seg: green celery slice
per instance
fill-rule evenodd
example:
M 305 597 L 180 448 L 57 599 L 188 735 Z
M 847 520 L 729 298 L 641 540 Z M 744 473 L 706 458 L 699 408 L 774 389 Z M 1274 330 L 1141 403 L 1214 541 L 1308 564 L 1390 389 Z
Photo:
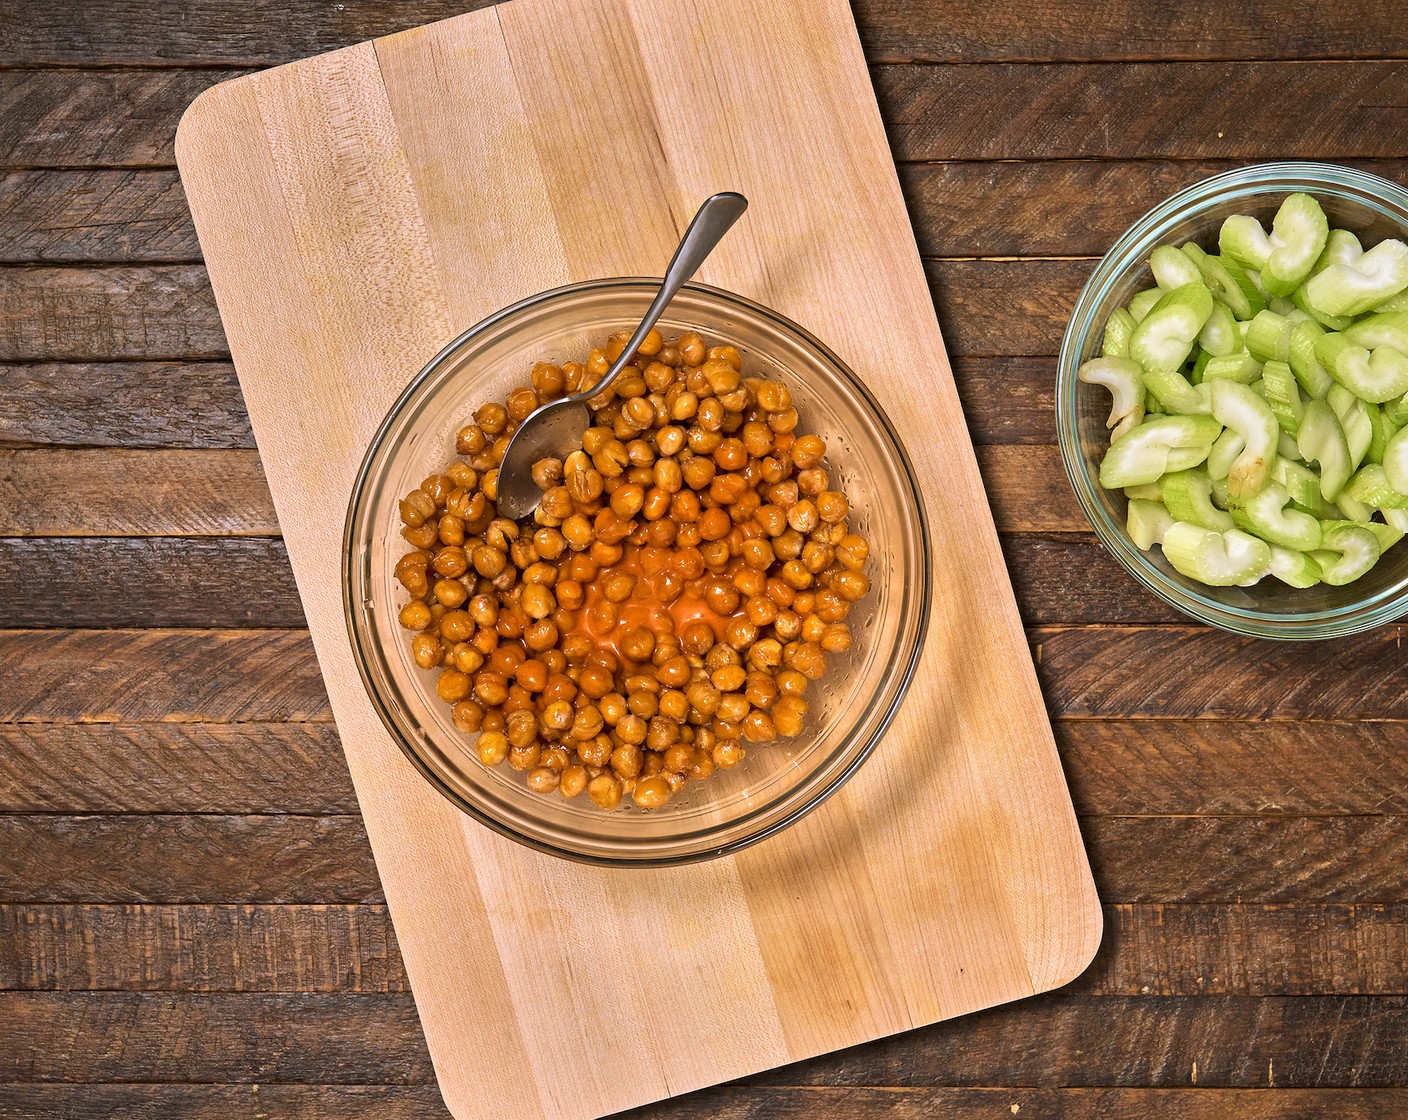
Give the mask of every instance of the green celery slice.
M 1220 482 L 1225 486 L 1233 464 L 1245 448 L 1246 442 L 1243 436 L 1238 432 L 1228 429 L 1219 436 L 1210 449 L 1206 462 L 1208 471 L 1215 484 Z
M 1369 462 L 1382 464 L 1388 441 L 1401 429 L 1402 425 L 1394 421 L 1387 411 L 1387 406 L 1366 405 L 1371 425 L 1371 439 L 1365 456 Z
M 1131 299 L 1128 305 L 1128 310 L 1136 324 L 1141 321 L 1165 293 L 1160 288 L 1154 287 L 1137 292 Z
M 1303 288 L 1308 309 L 1330 315 L 1357 315 L 1366 312 L 1408 288 L 1408 246 L 1396 239 L 1386 239 L 1365 252 L 1356 261 L 1334 263 L 1307 280 Z
M 1326 401 L 1335 412 L 1345 434 L 1353 468 L 1357 468 L 1367 453 L 1372 437 L 1372 425 L 1368 412 L 1369 405 L 1343 386 L 1337 384 L 1327 393 Z
M 1359 320 L 1343 331 L 1345 338 L 1359 346 L 1372 350 L 1380 346 L 1389 346 L 1401 353 L 1408 354 L 1408 311 L 1373 314 Z
M 1316 473 L 1301 463 L 1279 456 L 1271 469 L 1271 478 L 1287 490 L 1291 502 L 1296 508 L 1320 518 L 1332 516 L 1332 507 L 1323 497 L 1320 478 Z
M 1302 458 L 1308 463 L 1319 464 L 1321 495 L 1327 501 L 1334 501 L 1353 471 L 1348 444 L 1338 418 L 1329 404 L 1323 401 L 1311 400 L 1305 407 L 1297 440 Z
M 1293 327 L 1289 343 L 1287 360 L 1306 394 L 1315 399 L 1323 399 L 1334 383 L 1333 379 L 1316 357 L 1316 345 L 1319 339 L 1325 336 L 1325 330 L 1315 322 L 1299 322 Z
M 1408 493 L 1408 427 L 1405 427 L 1388 440 L 1385 448 L 1382 465 L 1388 482 L 1396 491 Z
M 1311 553 L 1321 566 L 1323 582 L 1335 586 L 1341 586 L 1354 581 L 1369 571 L 1377 561 L 1381 552 L 1377 536 L 1366 526 L 1350 522 L 1326 522 L 1321 548 Z
M 1162 546 L 1166 557 L 1172 566 L 1183 575 L 1209 586 L 1248 586 L 1257 582 L 1270 571 L 1271 553 L 1266 542 L 1236 529 L 1219 532 L 1184 522 L 1177 522 L 1166 530 Z
M 1262 363 L 1246 352 L 1210 358 L 1203 370 L 1203 380 L 1228 379 L 1247 385 L 1262 376 Z
M 1207 354 L 1214 357 L 1224 357 L 1238 353 L 1242 347 L 1242 341 L 1237 328 L 1237 322 L 1228 306 L 1219 300 L 1214 302 L 1212 312 L 1199 333 L 1198 343 Z M 1188 259 L 1182 254 L 1178 254 L 1183 260 Z
M 1401 533 L 1408 534 L 1408 510 L 1387 509 L 1382 511 L 1387 527 Z
M 1408 311 L 1408 289 L 1405 290 L 1375 306 L 1372 310 L 1376 312 L 1384 313 Z
M 1153 250 L 1149 262 L 1155 281 L 1159 288 L 1166 292 L 1190 283 L 1201 282 L 1201 274 L 1196 264 L 1185 254 L 1172 245 L 1163 245 Z
M 1376 512 L 1375 508 L 1349 497 L 1342 491 L 1336 498 L 1332 506 L 1331 520 L 1339 514 L 1339 519 L 1365 523 L 1370 523 Z
M 1202 462 L 1222 426 L 1209 416 L 1165 416 L 1145 422 L 1115 440 L 1106 452 L 1100 468 L 1100 484 L 1107 489 L 1116 489 L 1153 482 L 1168 471 L 1176 452 L 1186 452 L 1176 458 L 1183 465 L 1173 469 L 1184 469 Z M 1194 463 L 1184 461 L 1196 456 Z
M 1285 316 L 1268 309 L 1258 312 L 1247 327 L 1245 342 L 1246 348 L 1252 356 L 1264 362 L 1269 360 L 1288 361 L 1290 341 L 1296 323 Z
M 1129 357 L 1141 364 L 1145 370 L 1178 371 L 1187 360 L 1194 342 L 1211 314 L 1213 305 L 1212 295 L 1202 283 L 1193 282 L 1165 293 L 1139 322 L 1130 339 Z M 1160 393 L 1160 399 L 1168 402 Z
M 1264 296 L 1243 268 L 1235 262 L 1207 254 L 1192 241 L 1181 246 L 1182 251 L 1190 257 L 1198 267 L 1205 283 L 1214 296 L 1226 304 L 1238 320 L 1248 321 L 1266 306 Z
M 1281 458 L 1299 462 L 1300 454 L 1295 438 L 1283 430 L 1278 435 L 1277 455 Z
M 1234 498 L 1248 497 L 1260 489 L 1267 480 L 1270 465 L 1275 456 L 1280 428 L 1266 400 L 1249 387 L 1225 380 L 1211 382 L 1212 415 L 1220 422 L 1241 436 L 1245 445 L 1230 467 L 1228 475 L 1229 490 Z
M 1291 299 L 1294 306 L 1305 314 L 1313 321 L 1329 330 L 1342 331 L 1351 325 L 1355 321 L 1353 316 L 1337 316 L 1329 315 L 1310 306 L 1305 298 L 1305 286 L 1303 285 L 1292 294 Z
M 1400 427 L 1408 425 L 1408 393 L 1404 396 L 1395 401 L 1385 402 L 1383 406 L 1384 414 L 1391 422 Z
M 1327 218 L 1319 203 L 1312 196 L 1298 192 L 1286 197 L 1276 215 L 1269 240 L 1273 249 L 1259 269 L 1263 287 L 1271 296 L 1287 296 L 1308 277 L 1327 244 L 1329 230 Z
M 1323 271 L 1332 264 L 1348 264 L 1357 261 L 1363 254 L 1362 244 L 1353 232 L 1345 229 L 1333 229 L 1329 231 L 1323 251 L 1311 270 L 1312 276 Z
M 1140 499 L 1162 503 L 1162 478 L 1150 483 L 1134 486 L 1124 487 L 1123 492 L 1127 499 Z
M 1270 574 L 1292 587 L 1305 588 L 1313 586 L 1321 582 L 1322 574 L 1319 564 L 1310 555 L 1294 550 L 1272 545 L 1271 554 Z
M 1220 254 L 1225 258 L 1229 257 L 1247 269 L 1261 270 L 1275 248 L 1261 223 L 1252 215 L 1236 214 L 1226 218 L 1220 228 L 1218 245 Z
M 1235 528 L 1233 515 L 1218 508 L 1211 501 L 1211 480 L 1206 471 L 1194 468 L 1165 475 L 1162 480 L 1163 504 L 1174 520 L 1188 522 L 1205 528 L 1223 531 Z
M 1285 435 L 1293 437 L 1297 434 L 1304 407 L 1298 383 L 1289 365 L 1280 361 L 1268 361 L 1263 368 L 1262 392 Z
M 1389 508 L 1408 509 L 1408 495 L 1398 491 L 1391 485 L 1382 465 L 1370 463 L 1360 468 L 1348 481 L 1337 501 L 1341 501 L 1347 496 L 1357 502 L 1380 509 Z
M 1154 367 L 1147 367 L 1143 369 L 1142 380 L 1146 393 L 1159 400 L 1167 413 L 1184 415 L 1207 414 L 1211 412 L 1209 387 L 1203 384 L 1194 386 L 1177 370 Z
M 1408 392 L 1408 356 L 1389 345 L 1382 345 L 1372 350 L 1356 344 L 1343 334 L 1331 333 L 1319 338 L 1315 346 L 1315 356 L 1337 381 L 1360 399 L 1373 403 L 1381 403 L 1401 397 Z
M 1102 385 L 1110 391 L 1112 403 L 1106 426 L 1122 433 L 1140 422 L 1145 414 L 1145 391 L 1141 368 L 1138 363 L 1128 358 L 1097 358 L 1083 363 L 1077 374 L 1078 380 L 1085 383 Z
M 1135 319 L 1126 308 L 1117 308 L 1107 321 L 1102 340 L 1101 356 L 1107 358 L 1122 358 L 1128 356 L 1128 340 L 1136 325 Z
M 1167 529 L 1173 525 L 1175 520 L 1163 505 L 1155 501 L 1140 499 L 1133 499 L 1128 502 L 1127 521 L 1127 529 L 1136 546 L 1145 551 L 1162 542 Z
M 1234 506 L 1232 514 L 1237 527 L 1252 533 L 1269 543 L 1301 551 L 1309 551 L 1319 547 L 1322 537 L 1320 522 L 1316 517 L 1290 507 L 1290 496 L 1286 489 L 1277 483 L 1269 481 L 1261 490 L 1243 503 Z

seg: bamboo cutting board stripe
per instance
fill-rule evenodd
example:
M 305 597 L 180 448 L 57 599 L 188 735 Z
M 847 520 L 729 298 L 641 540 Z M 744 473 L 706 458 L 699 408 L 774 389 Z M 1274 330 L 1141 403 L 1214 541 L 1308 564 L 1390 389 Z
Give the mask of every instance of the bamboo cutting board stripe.
M 501 6 L 219 85 L 198 99 L 177 134 L 178 160 L 445 1102 L 457 1117 L 596 1116 L 1051 988 L 1075 976 L 1093 956 L 1101 926 L 1093 887 L 850 13 L 843 0 L 516 0 Z M 464 818 L 417 776 L 383 730 L 361 688 L 345 633 L 339 585 L 342 514 L 367 443 L 394 396 L 447 339 L 510 301 L 577 278 L 658 273 L 699 199 L 724 188 L 744 191 L 753 205 L 700 275 L 784 312 L 832 344 L 880 397 L 920 473 L 933 537 L 934 609 L 915 685 L 880 748 L 840 794 L 793 828 L 728 860 L 650 872 L 582 868 L 523 849 Z

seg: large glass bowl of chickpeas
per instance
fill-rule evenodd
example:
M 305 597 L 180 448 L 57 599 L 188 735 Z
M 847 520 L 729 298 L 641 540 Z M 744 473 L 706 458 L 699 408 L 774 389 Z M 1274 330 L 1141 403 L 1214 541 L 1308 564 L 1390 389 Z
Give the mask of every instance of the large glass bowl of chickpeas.
M 915 669 L 929 612 L 930 561 L 920 493 L 905 451 L 875 398 L 835 354 L 793 322 L 738 295 L 696 284 L 682 290 L 611 389 L 592 398 L 580 449 L 533 465 L 543 499 L 531 519 L 500 518 L 495 503 L 499 462 L 515 427 L 540 404 L 592 387 L 620 353 L 659 285 L 653 279 L 610 279 L 555 289 L 508 307 L 457 338 L 426 366 L 392 408 L 368 450 L 349 508 L 344 548 L 344 596 L 353 648 L 368 693 L 394 740 L 428 780 L 466 813 L 514 840 L 555 855 L 602 864 L 652 866 L 708 859 L 764 839 L 819 805 L 880 745 Z

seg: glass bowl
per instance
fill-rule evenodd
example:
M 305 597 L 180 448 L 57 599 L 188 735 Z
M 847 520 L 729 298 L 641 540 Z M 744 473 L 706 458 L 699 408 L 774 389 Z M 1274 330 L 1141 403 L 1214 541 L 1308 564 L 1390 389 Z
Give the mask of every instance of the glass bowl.
M 395 741 L 425 777 L 464 812 L 506 836 L 544 852 L 593 863 L 642 866 L 690 862 L 729 853 L 780 830 L 816 806 L 848 779 L 876 746 L 899 706 L 914 670 L 928 617 L 930 561 L 920 495 L 907 455 L 880 407 L 859 379 L 817 339 L 772 311 L 723 290 L 690 284 L 674 299 L 659 324 L 666 337 L 690 329 L 741 351 L 745 373 L 785 378 L 801 416 L 801 427 L 828 440 L 828 466 L 853 504 L 852 526 L 870 541 L 872 591 L 851 612 L 854 649 L 831 658 L 828 674 L 807 692 L 811 707 L 802 735 L 751 747 L 741 765 L 688 785 L 664 807 L 646 813 L 630 804 L 615 813 L 600 810 L 587 799 L 533 794 L 509 767 L 484 768 L 468 750 L 475 737 L 458 731 L 434 691 L 434 673 L 416 667 L 397 614 L 406 597 L 392 570 L 409 546 L 399 537 L 398 499 L 454 458 L 454 433 L 483 401 L 503 400 L 510 387 L 524 383 L 534 362 L 578 359 L 613 332 L 637 324 L 660 281 L 632 278 L 588 282 L 544 292 L 500 311 L 457 338 L 428 364 L 397 400 L 372 441 L 353 490 L 344 539 L 344 599 L 355 658 L 372 702 Z
M 1353 230 L 1367 247 L 1387 237 L 1408 238 L 1408 190 L 1374 175 L 1328 163 L 1288 162 L 1252 166 L 1215 175 L 1174 195 L 1141 217 L 1104 256 L 1077 299 L 1060 351 L 1056 390 L 1058 436 L 1064 465 L 1079 502 L 1106 549 L 1153 594 L 1192 617 L 1240 634 L 1281 639 L 1318 639 L 1357 633 L 1408 613 L 1408 545 L 1392 548 L 1366 576 L 1349 585 L 1294 589 L 1269 576 L 1253 587 L 1208 588 L 1175 572 L 1160 552 L 1146 553 L 1133 544 L 1125 528 L 1126 500 L 1120 492 L 1106 492 L 1098 483 L 1099 462 L 1108 445 L 1109 394 L 1100 386 L 1079 383 L 1076 374 L 1082 362 L 1098 355 L 1107 318 L 1139 290 L 1153 285 L 1147 257 L 1160 244 L 1194 241 L 1215 252 L 1219 225 L 1232 213 L 1251 213 L 1267 225 L 1286 194 L 1301 191 L 1317 197 L 1333 226 Z

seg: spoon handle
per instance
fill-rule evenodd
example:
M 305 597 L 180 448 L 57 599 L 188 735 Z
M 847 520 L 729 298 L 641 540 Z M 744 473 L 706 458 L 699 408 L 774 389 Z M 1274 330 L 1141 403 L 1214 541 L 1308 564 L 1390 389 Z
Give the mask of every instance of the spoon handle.
M 725 234 L 744 212 L 748 204 L 744 196 L 735 192 L 719 192 L 706 199 L 695 214 L 668 266 L 661 286 L 631 338 L 620 355 L 600 381 L 572 397 L 573 401 L 586 401 L 607 389 L 634 356 L 637 350 L 677 292 L 695 273 Z

